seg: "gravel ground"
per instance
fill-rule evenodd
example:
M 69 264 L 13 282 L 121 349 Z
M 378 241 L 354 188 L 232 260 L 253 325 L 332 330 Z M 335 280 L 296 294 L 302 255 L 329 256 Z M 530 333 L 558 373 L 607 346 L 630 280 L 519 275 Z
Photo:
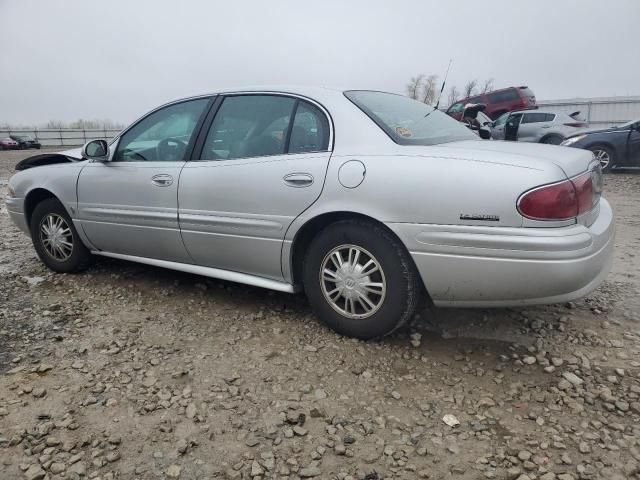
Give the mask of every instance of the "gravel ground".
M 314 320 L 305 298 L 119 261 L 101 260 L 85 274 L 73 275 L 50 274 L 37 259 L 29 240 L 11 224 L 3 203 L 0 212 L 0 479 L 84 478 L 101 479 L 264 479 L 268 478 L 377 479 L 616 479 L 640 478 L 640 216 L 640 175 L 617 174 L 606 177 L 606 195 L 617 211 L 617 249 L 613 272 L 597 292 L 575 303 L 532 308 L 493 310 L 439 310 L 421 313 L 410 327 L 381 342 L 362 342 L 338 336 Z M 4 198 L 8 178 L 23 152 L 0 152 L 0 196 Z

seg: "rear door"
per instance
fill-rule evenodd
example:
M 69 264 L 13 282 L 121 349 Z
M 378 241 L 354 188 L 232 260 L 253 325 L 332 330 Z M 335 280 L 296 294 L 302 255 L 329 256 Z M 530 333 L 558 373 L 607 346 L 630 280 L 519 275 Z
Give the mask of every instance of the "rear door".
M 179 231 L 177 201 L 179 176 L 189 150 L 193 145 L 193 137 L 210 101 L 208 96 L 162 107 L 146 116 L 127 130 L 113 147 L 111 162 L 90 162 L 81 170 L 77 186 L 79 222 L 90 241 L 97 248 L 106 252 L 190 263 Z
M 633 166 L 640 166 L 640 121 L 633 124 L 630 131 L 628 136 L 627 149 L 627 158 L 625 164 Z
M 545 134 L 549 132 L 549 128 L 552 126 L 555 115 L 551 113 L 539 112 L 530 112 L 528 113 L 524 113 L 518 130 L 518 140 L 528 142 L 538 142 Z
M 332 134 L 329 117 L 322 107 L 308 100 L 286 95 L 270 94 L 228 95 L 220 100 L 213 117 L 203 129 L 196 155 L 182 170 L 178 195 L 180 225 L 185 246 L 196 264 L 282 280 L 281 254 L 285 233 L 292 221 L 314 202 L 321 193 L 331 152 Z

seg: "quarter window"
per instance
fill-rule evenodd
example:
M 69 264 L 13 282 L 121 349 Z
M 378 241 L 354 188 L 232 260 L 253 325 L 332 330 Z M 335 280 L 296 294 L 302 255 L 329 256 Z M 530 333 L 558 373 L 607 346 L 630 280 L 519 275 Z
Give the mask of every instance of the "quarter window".
M 203 98 L 170 105 L 148 115 L 127 131 L 120 139 L 112 161 L 183 161 L 196 125 L 210 98 Z
M 306 102 L 299 102 L 290 135 L 288 153 L 299 153 L 319 151 L 328 150 L 329 128 L 328 120 L 325 115 L 316 107 Z

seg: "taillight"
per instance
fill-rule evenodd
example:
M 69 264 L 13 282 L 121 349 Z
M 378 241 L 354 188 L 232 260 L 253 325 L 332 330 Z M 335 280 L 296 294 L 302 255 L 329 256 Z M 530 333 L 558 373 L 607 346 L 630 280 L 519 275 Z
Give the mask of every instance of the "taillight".
M 600 167 L 597 165 L 589 171 L 574 178 L 553 184 L 535 188 L 521 195 L 517 205 L 519 213 L 528 218 L 536 220 L 566 220 L 587 212 L 593 208 L 599 201 L 602 189 L 602 176 Z
M 518 202 L 518 210 L 524 216 L 532 219 L 541 220 L 563 220 L 578 216 L 578 206 L 575 188 L 570 180 L 566 180 L 558 183 L 536 188 L 527 192 L 521 196 Z

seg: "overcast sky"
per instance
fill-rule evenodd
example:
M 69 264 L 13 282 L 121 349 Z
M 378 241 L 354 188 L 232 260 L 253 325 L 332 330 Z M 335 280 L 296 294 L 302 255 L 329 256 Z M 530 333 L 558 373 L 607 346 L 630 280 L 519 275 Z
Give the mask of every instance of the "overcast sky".
M 486 1 L 368 0 L 267 0 L 118 0 L 98 1 L 76 0 L 0 0 L 0 122 L 41 124 L 51 119 L 106 118 L 126 123 L 165 101 L 226 87 L 265 84 L 307 84 L 378 89 L 402 93 L 409 78 L 419 73 L 443 75 L 450 57 L 453 61 L 447 85 L 462 87 L 467 80 L 494 78 L 494 86 L 530 85 L 539 100 L 587 96 L 640 95 L 640 56 L 637 52 L 640 26 L 640 0 L 490 0 Z

